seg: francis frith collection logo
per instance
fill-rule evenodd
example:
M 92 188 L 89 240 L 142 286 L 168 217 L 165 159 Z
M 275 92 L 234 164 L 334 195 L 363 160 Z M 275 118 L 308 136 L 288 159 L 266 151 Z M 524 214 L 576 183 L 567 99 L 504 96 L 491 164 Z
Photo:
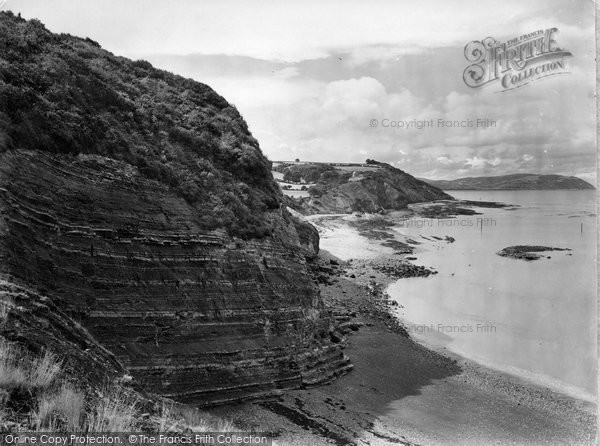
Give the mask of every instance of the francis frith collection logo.
M 490 84 L 499 84 L 501 92 L 522 87 L 542 78 L 567 73 L 565 58 L 573 55 L 568 51 L 559 47 L 556 41 L 557 28 L 541 29 L 512 39 L 501 43 L 490 36 L 480 41 L 472 41 L 466 45 L 464 51 L 465 57 L 470 64 L 464 71 L 463 78 L 467 86 L 475 88 Z

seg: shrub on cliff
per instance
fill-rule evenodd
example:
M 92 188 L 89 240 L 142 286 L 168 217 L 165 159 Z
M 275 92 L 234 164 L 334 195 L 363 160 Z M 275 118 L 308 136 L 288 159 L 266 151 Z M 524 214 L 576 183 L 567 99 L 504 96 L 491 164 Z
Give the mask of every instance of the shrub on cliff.
M 294 182 L 298 183 L 303 182 L 313 183 L 318 181 L 321 176 L 324 172 L 333 171 L 334 167 L 329 164 L 303 164 L 301 165 L 293 165 L 287 166 L 283 171 L 284 175 L 283 180 L 286 182 Z
M 272 229 L 264 213 L 280 206 L 281 195 L 270 173 L 271 163 L 265 158 L 238 111 L 208 86 L 155 68 L 145 61 L 133 61 L 111 54 L 89 39 L 81 39 L 65 34 L 57 35 L 50 32 L 37 20 L 26 21 L 8 12 L 0 12 L 0 151 L 19 149 L 37 150 L 65 154 L 91 153 L 122 160 L 137 166 L 142 174 L 166 184 L 198 209 L 198 214 L 208 216 L 204 221 L 208 230 L 225 226 L 232 234 L 244 237 L 260 237 L 270 233 Z M 229 212 L 221 211 L 224 205 Z

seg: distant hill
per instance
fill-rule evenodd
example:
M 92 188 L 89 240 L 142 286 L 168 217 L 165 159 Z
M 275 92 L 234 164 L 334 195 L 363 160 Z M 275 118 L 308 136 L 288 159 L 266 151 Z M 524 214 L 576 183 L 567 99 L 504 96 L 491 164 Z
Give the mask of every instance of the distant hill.
M 596 189 L 595 187 L 580 178 L 572 176 L 554 175 L 524 174 L 514 174 L 510 175 L 485 177 L 470 177 L 453 180 L 437 180 L 421 179 L 429 184 L 443 190 L 570 190 Z
M 436 187 L 430 185 L 397 168 L 384 163 L 369 160 L 368 164 L 291 163 L 278 165 L 274 169 L 282 173 L 284 181 L 295 183 L 313 183 L 314 185 L 308 188 L 309 197 L 296 200 L 298 209 L 305 213 L 314 214 L 325 213 L 376 212 L 382 210 L 406 208 L 408 204 L 453 198 Z

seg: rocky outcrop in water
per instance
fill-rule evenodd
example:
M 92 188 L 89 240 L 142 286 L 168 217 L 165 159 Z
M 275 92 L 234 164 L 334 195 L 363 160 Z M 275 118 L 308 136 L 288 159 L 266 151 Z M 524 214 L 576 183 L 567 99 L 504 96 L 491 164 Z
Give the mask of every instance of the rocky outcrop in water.
M 504 248 L 496 253 L 498 255 L 503 257 L 507 257 L 529 261 L 541 259 L 541 255 L 536 253 L 540 253 L 552 251 L 570 251 L 570 248 L 562 248 L 552 247 L 533 245 L 517 245 Z M 545 257 L 550 258 L 549 255 Z
M 275 394 L 284 389 L 324 383 L 349 370 L 352 365 L 330 338 L 332 319 L 323 308 L 318 289 L 309 275 L 306 260 L 318 252 L 318 237 L 313 228 L 293 218 L 282 204 L 283 199 L 271 175 L 268 163 L 238 112 L 206 85 L 154 69 L 144 61 L 133 62 L 109 54 L 92 41 L 49 33 L 38 21 L 25 21 L 8 13 L 0 13 L 0 250 L 0 273 L 7 284 L 2 301 L 15 302 L 22 298 L 19 289 L 27 289 L 29 304 L 40 312 L 44 305 L 60 315 L 37 325 L 34 313 L 20 313 L 24 323 L 9 326 L 12 339 L 23 335 L 35 340 L 36 348 L 65 349 L 61 352 L 84 362 L 90 345 L 95 349 L 106 373 L 119 374 L 125 369 L 151 391 L 200 405 Z M 53 323 L 80 324 L 80 334 L 53 327 Z

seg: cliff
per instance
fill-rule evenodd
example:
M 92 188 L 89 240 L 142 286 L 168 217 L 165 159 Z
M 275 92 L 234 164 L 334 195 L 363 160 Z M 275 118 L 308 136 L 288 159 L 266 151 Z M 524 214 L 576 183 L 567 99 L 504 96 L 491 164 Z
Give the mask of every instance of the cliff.
M 452 180 L 434 180 L 422 179 L 427 183 L 444 190 L 572 190 L 595 189 L 592 185 L 581 179 L 573 176 L 551 175 L 527 174 L 515 174 L 511 175 L 486 177 L 471 177 Z
M 315 182 L 308 189 L 309 197 L 296 199 L 291 206 L 300 212 L 307 214 L 365 212 L 377 212 L 381 210 L 397 210 L 405 208 L 409 203 L 454 199 L 439 189 L 426 183 L 391 165 L 370 160 L 368 164 L 329 164 L 325 163 L 281 165 L 275 168 L 284 174 L 284 181 L 303 183 Z
M 48 32 L 39 21 L 25 21 L 8 13 L 0 13 L 0 272 L 11 292 L 3 293 L 3 302 L 19 300 L 19 289 L 28 289 L 31 305 L 51 305 L 64 321 L 73 320 L 101 350 L 106 373 L 116 375 L 126 369 L 150 391 L 200 405 L 274 394 L 283 389 L 328 382 L 351 367 L 339 346 L 330 340 L 331 324 L 305 260 L 319 251 L 314 232 L 287 212 L 267 161 L 237 110 L 205 85 L 152 68 L 146 61 L 133 62 L 102 50 L 95 42 Z M 42 325 L 30 324 L 26 336 L 38 339 L 36 348 L 56 350 L 62 341 L 83 347 L 92 341 L 73 343 L 69 331 L 57 331 L 54 343 L 43 336 L 55 318 Z M 85 360 L 75 347 L 63 350 L 64 354 Z M 13 326 L 11 338 L 18 338 L 18 329 Z M 1 326 L 1 335 L 8 336 L 8 328 Z

